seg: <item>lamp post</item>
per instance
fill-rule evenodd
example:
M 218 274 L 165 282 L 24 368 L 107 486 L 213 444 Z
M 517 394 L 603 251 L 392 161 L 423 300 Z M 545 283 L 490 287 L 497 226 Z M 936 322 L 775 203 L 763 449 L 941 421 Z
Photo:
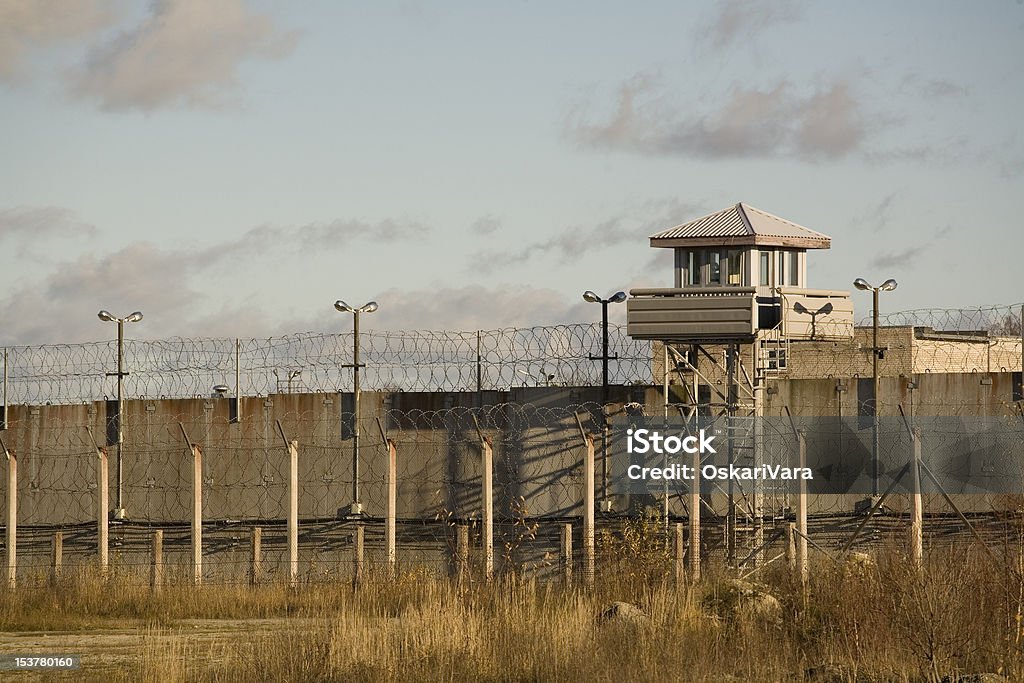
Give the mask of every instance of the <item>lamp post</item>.
M 621 291 L 617 292 L 607 299 L 603 299 L 590 289 L 582 294 L 584 300 L 590 303 L 599 303 L 602 307 L 602 356 L 590 356 L 590 360 L 602 360 L 602 419 L 603 423 L 602 454 L 602 499 L 600 504 L 602 512 L 611 512 L 611 501 L 608 496 L 608 435 L 609 427 L 606 413 L 609 400 L 609 370 L 608 363 L 610 359 L 618 359 L 617 355 L 609 357 L 608 307 L 609 303 L 623 303 L 627 297 L 625 293 Z
M 873 299 L 872 372 L 873 392 L 872 406 L 873 428 L 872 463 L 872 498 L 878 495 L 879 445 L 878 412 L 879 378 L 878 363 L 884 350 L 878 346 L 879 314 L 879 291 L 894 291 L 899 284 L 893 279 L 888 279 L 876 288 L 862 278 L 857 278 L 852 284 L 859 290 L 872 292 Z
M 333 306 L 340 312 L 353 314 L 353 363 L 344 365 L 341 367 L 352 367 L 354 372 L 353 403 L 354 408 L 352 472 L 353 476 L 352 489 L 352 500 L 350 511 L 351 515 L 358 515 L 362 513 L 359 485 L 359 443 L 360 417 L 360 371 L 359 322 L 360 313 L 372 313 L 378 309 L 378 305 L 375 301 L 371 301 L 358 308 L 353 307 L 341 300 L 337 300 Z
M 107 322 L 116 322 L 118 326 L 117 353 L 117 373 L 106 373 L 106 376 L 117 375 L 117 431 L 116 486 L 116 502 L 112 517 L 119 520 L 126 519 L 127 514 L 122 502 L 122 490 L 123 486 L 122 463 L 124 434 L 123 429 L 123 379 L 128 373 L 124 371 L 123 353 L 124 337 L 124 323 L 137 322 L 143 320 L 143 313 L 136 311 L 123 318 L 119 318 L 104 309 L 98 312 L 98 319 Z

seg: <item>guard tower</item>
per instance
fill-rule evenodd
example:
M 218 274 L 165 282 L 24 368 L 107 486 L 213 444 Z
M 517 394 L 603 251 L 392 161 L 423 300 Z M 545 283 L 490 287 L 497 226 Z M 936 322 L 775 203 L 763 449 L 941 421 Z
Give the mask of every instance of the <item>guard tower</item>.
M 633 338 L 654 341 L 654 381 L 663 381 L 666 416 L 672 408 L 688 419 L 700 415 L 725 418 L 730 464 L 754 467 L 766 461 L 761 447 L 763 422 L 752 418 L 763 416 L 764 395 L 772 378 L 786 373 L 791 341 L 852 339 L 854 329 L 853 308 L 848 292 L 808 288 L 806 263 L 811 251 L 830 248 L 830 237 L 740 202 L 728 208 L 650 236 L 651 247 L 674 249 L 674 288 L 631 290 L 627 306 L 627 332 Z M 759 484 L 736 494 L 730 481 L 728 494 L 727 549 L 730 564 L 735 565 L 737 537 L 744 537 L 750 548 L 762 548 L 764 518 L 773 515 L 790 513 L 786 494 L 763 489 Z M 691 491 L 688 506 L 692 538 L 699 538 L 700 491 Z M 664 513 L 668 518 L 670 492 L 665 487 Z M 754 549 L 750 555 L 756 564 L 761 551 Z
M 649 237 L 651 247 L 674 249 L 674 289 L 632 289 L 627 309 L 628 334 L 634 338 L 677 341 L 750 343 L 767 331 L 775 331 L 777 337 L 789 339 L 850 339 L 853 334 L 853 308 L 847 291 L 809 289 L 807 285 L 807 260 L 810 250 L 830 248 L 830 237 L 741 203 Z

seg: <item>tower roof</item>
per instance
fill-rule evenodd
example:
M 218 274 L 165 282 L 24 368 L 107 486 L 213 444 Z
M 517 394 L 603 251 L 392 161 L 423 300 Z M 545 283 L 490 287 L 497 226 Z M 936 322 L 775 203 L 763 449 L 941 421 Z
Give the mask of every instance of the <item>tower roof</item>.
M 746 245 L 751 246 L 770 246 L 809 249 L 829 249 L 831 241 L 830 237 L 741 202 L 733 206 L 650 236 L 650 247 L 696 247 Z

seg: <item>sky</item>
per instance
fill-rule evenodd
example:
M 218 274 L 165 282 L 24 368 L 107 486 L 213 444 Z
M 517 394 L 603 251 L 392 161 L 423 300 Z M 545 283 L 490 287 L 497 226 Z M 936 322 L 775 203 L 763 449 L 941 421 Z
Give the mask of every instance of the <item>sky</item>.
M 334 311 L 334 300 L 380 303 L 362 329 L 489 329 L 595 320 L 601 311 L 580 294 L 673 285 L 670 250 L 650 248 L 646 236 L 741 201 L 832 236 L 832 249 L 809 255 L 809 287 L 850 290 L 853 278 L 898 279 L 899 289 L 883 295 L 882 311 L 1024 302 L 1020 205 L 1024 188 L 1024 6 L 1020 1 L 860 3 L 734 0 L 715 2 L 277 2 L 250 0 L 0 0 L 0 346 L 104 340 L 113 332 L 95 313 L 145 313 L 126 333 L 136 338 L 269 336 L 295 332 L 349 330 L 352 317 Z M 853 292 L 858 318 L 870 311 L 870 295 Z

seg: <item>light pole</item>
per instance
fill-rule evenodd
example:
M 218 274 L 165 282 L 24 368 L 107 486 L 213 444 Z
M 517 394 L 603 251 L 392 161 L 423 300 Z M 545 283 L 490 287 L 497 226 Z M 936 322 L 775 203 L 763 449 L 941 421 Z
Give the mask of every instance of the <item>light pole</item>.
M 354 308 L 341 300 L 337 300 L 333 306 L 340 312 L 353 314 L 353 363 L 344 365 L 341 367 L 352 367 L 354 372 L 353 404 L 354 408 L 353 431 L 353 446 L 352 469 L 353 478 L 352 487 L 352 500 L 350 511 L 351 515 L 358 515 L 362 513 L 359 485 L 359 446 L 360 412 L 360 375 L 359 332 L 359 321 L 360 313 L 372 313 L 378 309 L 378 305 L 375 301 L 371 301 L 358 308 Z
M 292 370 L 288 373 L 287 388 L 288 393 L 291 394 L 292 392 L 292 385 L 293 381 L 300 376 L 302 372 L 302 368 Z
M 600 505 L 602 512 L 611 512 L 611 501 L 608 496 L 608 436 L 609 427 L 607 417 L 607 405 L 609 401 L 609 372 L 608 363 L 610 359 L 618 359 L 617 355 L 609 357 L 608 307 L 609 303 L 623 303 L 627 297 L 625 293 L 621 291 L 617 292 L 607 299 L 603 299 L 590 289 L 582 294 L 584 300 L 590 303 L 600 303 L 602 307 L 602 356 L 590 356 L 591 360 L 602 360 L 602 427 L 603 431 L 602 446 L 602 499 Z
M 122 463 L 124 434 L 123 429 L 123 379 L 128 373 L 124 371 L 123 353 L 124 337 L 124 324 L 130 322 L 137 322 L 143 320 L 143 313 L 136 311 L 123 318 L 119 318 L 104 309 L 98 312 L 98 317 L 101 321 L 116 322 L 118 326 L 117 353 L 117 373 L 106 373 L 106 376 L 117 375 L 117 431 L 116 486 L 116 503 L 112 518 L 120 520 L 127 518 L 127 514 L 122 502 L 122 490 L 123 486 Z
M 879 471 L 879 444 L 878 411 L 879 380 L 878 363 L 884 350 L 878 346 L 879 314 L 879 291 L 894 291 L 899 284 L 893 279 L 888 279 L 876 288 L 862 278 L 858 278 L 852 283 L 858 290 L 871 291 L 873 296 L 873 322 L 872 353 L 873 363 L 872 370 L 873 392 L 872 397 L 873 434 L 872 457 L 872 498 L 878 495 Z

